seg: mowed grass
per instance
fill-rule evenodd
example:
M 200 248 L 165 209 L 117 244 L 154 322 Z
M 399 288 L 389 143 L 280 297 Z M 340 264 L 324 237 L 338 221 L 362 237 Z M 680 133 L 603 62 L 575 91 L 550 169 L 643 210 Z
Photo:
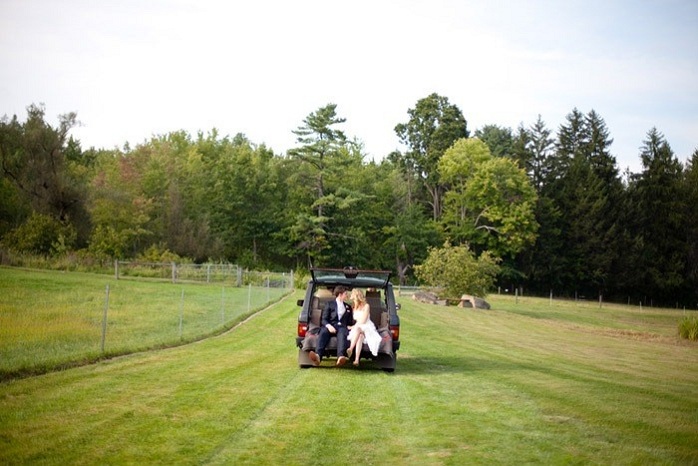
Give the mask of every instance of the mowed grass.
M 490 296 L 494 310 L 480 311 L 432 306 L 401 298 L 402 345 L 395 374 L 383 373 L 366 361 L 359 367 L 334 368 L 328 359 L 321 368 L 298 369 L 294 341 L 299 291 L 227 333 L 186 346 L 132 355 L 82 367 L 0 384 L 0 464 L 428 464 L 698 464 L 698 345 L 677 338 L 677 323 L 682 314 L 676 311 L 557 302 Z
M 263 307 L 267 301 L 278 299 L 290 290 L 257 288 L 238 288 L 230 286 L 197 284 L 175 284 L 153 281 L 117 280 L 109 276 L 87 274 L 0 268 L 0 380 L 20 375 L 45 372 L 57 368 L 80 364 L 101 358 L 192 341 L 230 327 L 252 311 Z M 105 307 L 107 311 L 107 325 L 102 352 L 102 337 Z

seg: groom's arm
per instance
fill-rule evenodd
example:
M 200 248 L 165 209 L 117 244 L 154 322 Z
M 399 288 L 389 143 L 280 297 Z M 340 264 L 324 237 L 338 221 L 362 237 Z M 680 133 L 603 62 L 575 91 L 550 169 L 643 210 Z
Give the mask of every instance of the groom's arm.
M 331 324 L 330 319 L 332 311 L 332 302 L 328 302 L 323 310 L 321 322 L 322 326 L 326 327 L 331 333 L 336 333 L 335 327 Z

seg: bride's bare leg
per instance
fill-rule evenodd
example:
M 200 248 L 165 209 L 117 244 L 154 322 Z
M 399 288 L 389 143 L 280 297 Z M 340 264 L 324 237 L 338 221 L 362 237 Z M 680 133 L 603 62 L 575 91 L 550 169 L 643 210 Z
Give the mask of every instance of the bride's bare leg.
M 350 340 L 350 345 L 347 351 L 347 354 L 350 358 L 352 354 L 356 345 L 358 338 L 361 334 L 360 330 L 359 332 L 355 332 Z
M 359 363 L 360 356 L 363 343 L 364 339 L 364 335 L 363 332 L 358 332 L 358 337 L 356 340 L 356 349 L 354 365 L 358 365 Z

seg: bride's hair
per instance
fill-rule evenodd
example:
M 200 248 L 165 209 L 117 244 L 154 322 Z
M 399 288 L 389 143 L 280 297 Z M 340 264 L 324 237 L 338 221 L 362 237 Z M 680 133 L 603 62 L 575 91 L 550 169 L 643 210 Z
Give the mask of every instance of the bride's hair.
M 366 300 L 366 299 L 363 293 L 360 289 L 354 288 L 351 293 L 350 298 L 359 305 L 365 304 Z

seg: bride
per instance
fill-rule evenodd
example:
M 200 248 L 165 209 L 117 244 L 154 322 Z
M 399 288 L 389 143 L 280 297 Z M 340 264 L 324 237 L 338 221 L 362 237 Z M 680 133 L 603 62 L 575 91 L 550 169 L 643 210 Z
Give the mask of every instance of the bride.
M 377 356 L 381 338 L 374 324 L 370 319 L 370 308 L 362 291 L 358 289 L 353 289 L 349 298 L 353 301 L 353 317 L 356 322 L 351 329 L 347 338 L 351 341 L 347 354 L 350 358 L 355 348 L 357 348 L 354 360 L 353 365 L 358 366 L 363 342 L 366 342 L 373 356 Z

